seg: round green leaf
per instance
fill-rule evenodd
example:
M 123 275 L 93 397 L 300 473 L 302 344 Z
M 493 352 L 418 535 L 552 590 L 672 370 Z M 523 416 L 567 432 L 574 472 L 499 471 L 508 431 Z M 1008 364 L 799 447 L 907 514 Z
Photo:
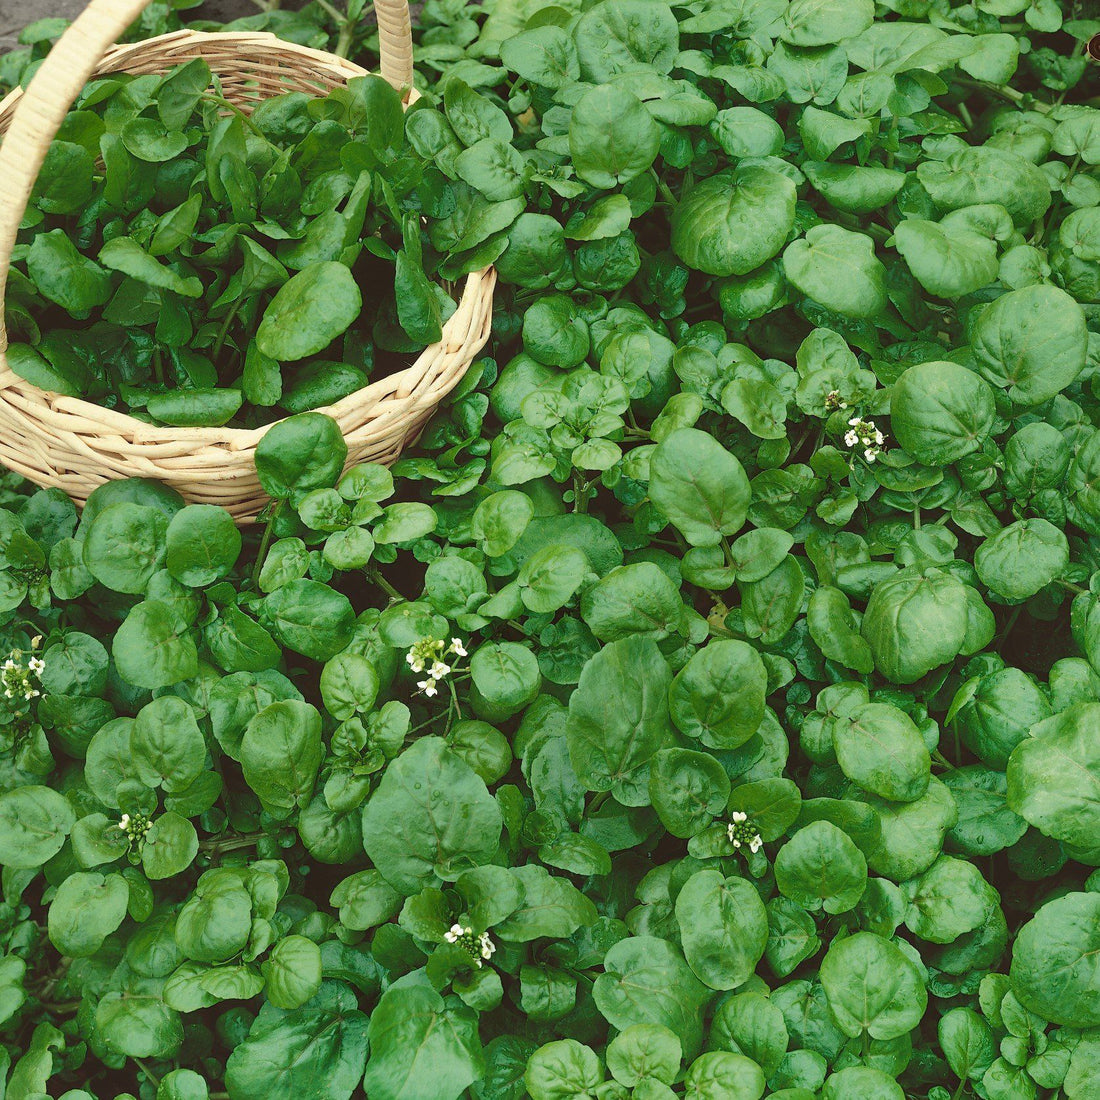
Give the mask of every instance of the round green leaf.
M 801 292 L 834 312 L 853 318 L 874 317 L 886 306 L 885 268 L 875 255 L 873 238 L 830 223 L 826 223 L 810 228 L 804 238 L 793 242 L 784 250 L 783 263 L 785 275 Z
M 909 367 L 895 383 L 891 397 L 891 427 L 904 449 L 923 464 L 933 466 L 950 464 L 977 450 L 988 436 L 994 422 L 995 406 L 992 390 L 975 372 L 951 362 L 930 362 Z
M 849 1036 L 858 1037 L 865 1031 L 874 1039 L 887 1040 L 905 1035 L 919 1024 L 927 1004 L 927 993 L 918 967 L 893 943 L 873 933 L 859 932 L 834 942 L 821 962 L 820 977 L 832 1014 L 842 1031 Z
M 321 352 L 356 320 L 362 307 L 362 296 L 354 277 L 346 265 L 333 261 L 320 261 L 300 270 L 278 290 L 265 311 L 256 333 L 256 343 L 262 353 L 278 361 L 296 361 Z
M 685 956 L 696 976 L 712 989 L 727 990 L 742 985 L 754 972 L 763 955 L 769 932 L 766 911 L 758 890 L 742 877 L 724 877 L 717 870 L 704 870 L 696 873 L 685 883 L 677 896 L 675 910 Z
M 674 251 L 689 266 L 712 275 L 726 276 L 747 274 L 778 253 L 782 247 L 794 222 L 796 193 L 794 185 L 789 178 L 765 167 L 750 166 L 720 173 L 703 180 L 685 193 L 672 215 L 672 243 Z

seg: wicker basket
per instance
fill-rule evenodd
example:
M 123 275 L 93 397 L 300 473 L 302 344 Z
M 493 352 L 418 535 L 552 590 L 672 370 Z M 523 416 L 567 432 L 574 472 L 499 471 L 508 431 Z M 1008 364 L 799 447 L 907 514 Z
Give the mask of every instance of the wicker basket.
M 252 521 L 267 501 L 254 472 L 254 450 L 266 429 L 160 427 L 91 403 L 39 389 L 12 373 L 6 362 L 3 300 L 13 244 L 38 172 L 54 135 L 87 79 L 112 72 L 159 73 L 199 57 L 221 78 L 225 95 L 246 110 L 269 96 L 289 91 L 322 94 L 367 71 L 341 58 L 288 43 L 266 33 L 202 33 L 182 31 L 129 45 L 111 46 L 145 7 L 146 0 L 92 0 L 50 52 L 25 92 L 18 89 L 0 103 L 0 177 L 4 184 L 0 200 L 0 462 L 42 486 L 60 488 L 82 505 L 94 488 L 116 478 L 148 477 L 170 484 L 192 502 L 221 505 L 242 522 Z M 406 445 L 416 439 L 441 399 L 458 383 L 489 336 L 495 275 L 491 266 L 468 277 L 457 310 L 447 322 L 440 341 L 426 349 L 413 364 L 321 410 L 338 421 L 349 448 L 348 462 L 394 462 Z M 382 75 L 412 102 L 412 42 L 407 0 L 377 0 Z

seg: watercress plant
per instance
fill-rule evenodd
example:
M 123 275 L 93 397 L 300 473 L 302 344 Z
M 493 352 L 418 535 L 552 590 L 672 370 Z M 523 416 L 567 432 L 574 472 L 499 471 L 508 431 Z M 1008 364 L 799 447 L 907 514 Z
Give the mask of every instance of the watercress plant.
M 255 533 L 148 480 L 104 485 L 80 514 L 60 493 L 0 482 L 0 763 L 0 1016 L 11 1095 L 369 1100 L 761 1100 L 1089 1100 L 1100 1073 L 1098 1030 L 1100 621 L 1098 91 L 1078 44 L 1100 28 L 1084 6 L 1020 0 L 742 0 L 723 2 L 497 0 L 478 9 L 436 0 L 420 12 L 417 61 L 425 98 L 404 120 L 408 145 L 444 179 L 454 207 L 428 234 L 454 274 L 494 261 L 501 277 L 492 341 L 420 440 L 391 470 L 347 462 L 336 424 L 308 411 L 271 428 L 257 452 L 257 473 L 272 502 Z M 248 25 L 324 35 L 312 9 L 254 15 Z

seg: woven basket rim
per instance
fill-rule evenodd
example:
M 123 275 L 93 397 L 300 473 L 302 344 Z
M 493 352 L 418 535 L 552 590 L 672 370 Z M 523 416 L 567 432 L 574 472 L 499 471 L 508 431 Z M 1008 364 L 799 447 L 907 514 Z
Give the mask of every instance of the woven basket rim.
M 45 395 L 51 406 L 76 415 L 85 415 L 106 427 L 145 442 L 170 442 L 188 438 L 196 444 L 226 443 L 233 450 L 252 450 L 269 429 L 291 417 L 292 413 L 255 428 L 215 427 L 178 427 L 150 424 L 129 414 L 89 401 L 40 388 L 15 373 L 7 363 L 6 348 L 0 348 L 0 389 Z M 334 54 L 285 41 L 269 31 L 212 32 L 194 31 L 185 28 L 131 43 L 118 44 L 106 53 L 90 79 L 97 79 L 115 72 L 123 72 L 145 51 L 174 44 L 207 46 L 228 42 L 264 47 L 310 59 L 331 69 L 348 70 L 347 78 L 370 74 L 369 70 Z M 334 404 L 309 410 L 336 418 L 376 396 L 383 400 L 410 377 L 422 372 L 461 324 L 463 312 L 460 308 L 443 326 L 440 340 L 424 348 L 412 364 L 353 392 Z M 484 284 L 495 282 L 492 264 L 466 276 L 461 301 L 485 291 Z M 25 92 L 17 86 L 0 103 L 0 126 L 6 112 L 13 111 Z M 402 101 L 406 110 L 418 97 L 418 93 L 410 86 Z M 0 310 L 5 304 L 7 278 L 0 288 Z M 416 382 L 406 397 L 416 398 Z M 411 408 L 401 410 L 407 414 L 417 409 L 415 400 Z M 93 416 L 83 410 L 95 410 Z

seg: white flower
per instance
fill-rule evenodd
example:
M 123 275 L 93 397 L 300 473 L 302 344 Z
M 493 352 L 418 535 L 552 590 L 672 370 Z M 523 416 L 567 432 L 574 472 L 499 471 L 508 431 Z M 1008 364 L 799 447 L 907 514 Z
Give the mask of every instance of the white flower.
M 861 419 L 859 416 L 855 416 L 849 419 L 848 424 L 851 427 L 855 427 L 861 424 Z
M 417 686 L 426 696 L 431 697 L 437 694 L 436 682 L 433 680 L 423 680 L 417 682 Z
M 869 448 L 864 451 L 864 457 L 869 463 L 875 461 L 878 451 L 872 448 Z
M 32 657 L 29 662 L 28 668 L 37 675 L 41 674 L 45 667 L 44 661 L 41 659 L 36 657 Z
M 743 812 L 734 811 L 731 816 L 733 822 L 738 823 L 743 822 L 747 820 L 747 814 Z
M 759 834 L 757 834 L 750 842 L 749 846 L 751 852 L 755 854 L 762 846 L 763 842 Z
M 453 654 L 457 656 L 462 657 L 467 655 L 467 651 L 460 639 L 456 637 L 451 639 L 450 644 L 450 649 Z
M 486 960 L 490 959 L 497 949 L 495 944 L 492 941 L 487 932 L 483 932 L 479 937 L 478 944 L 482 959 Z
M 460 923 L 454 923 L 444 937 L 447 942 L 452 943 L 456 943 L 463 935 L 471 933 L 472 929 L 464 928 Z
M 430 671 L 430 676 L 436 680 L 440 680 L 450 673 L 452 667 L 441 661 L 436 661 L 433 665 Z
M 844 437 L 845 446 L 852 447 L 857 445 L 858 441 L 858 437 L 855 431 L 848 431 Z
M 423 672 L 424 666 L 422 659 L 411 650 L 405 657 L 413 672 Z
M 128 814 L 124 813 L 120 819 L 119 824 L 120 831 L 128 831 L 130 823 L 130 818 Z

